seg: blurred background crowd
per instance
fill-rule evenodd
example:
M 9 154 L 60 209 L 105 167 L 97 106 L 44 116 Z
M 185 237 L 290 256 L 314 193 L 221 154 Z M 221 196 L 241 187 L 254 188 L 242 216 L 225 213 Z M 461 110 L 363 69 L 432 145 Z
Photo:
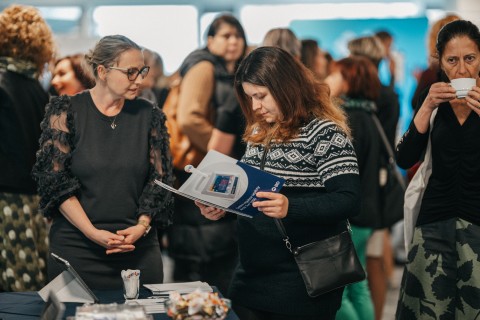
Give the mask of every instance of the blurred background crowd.
M 359 319 L 381 319 L 387 292 L 395 264 L 402 265 L 406 260 L 401 219 L 385 224 L 382 209 L 385 200 L 382 168 L 388 165 L 388 154 L 369 114 L 376 114 L 392 150 L 409 124 L 421 92 L 438 79 L 439 69 L 435 46 L 438 32 L 446 23 L 463 18 L 478 24 L 480 5 L 475 1 L 456 1 L 456 8 L 442 8 L 418 2 L 353 3 L 343 6 L 323 3 L 287 4 L 213 6 L 211 2 L 204 6 L 180 5 L 109 5 L 90 1 L 77 5 L 59 5 L 11 6 L 0 4 L 0 135 L 0 219 L 1 233 L 0 291 L 17 291 L 38 290 L 46 284 L 47 231 L 50 223 L 39 213 L 36 186 L 30 175 L 39 146 L 40 124 L 45 112 L 44 107 L 52 96 L 73 95 L 95 87 L 95 77 L 86 65 L 85 55 L 100 37 L 110 34 L 123 34 L 142 46 L 145 63 L 150 69 L 140 86 L 139 96 L 163 108 L 167 116 L 172 115 L 199 155 L 189 162 L 195 165 L 209 149 L 214 149 L 239 159 L 246 148 L 241 139 L 245 128 L 243 116 L 233 91 L 233 77 L 240 61 L 258 46 L 273 46 L 282 48 L 304 64 L 319 81 L 329 85 L 331 97 L 347 114 L 358 159 L 362 182 L 362 206 L 360 215 L 351 220 L 356 248 L 368 274 L 368 280 L 345 291 L 338 319 L 354 319 L 351 314 L 360 314 Z M 237 259 L 237 243 L 234 216 L 215 223 L 202 217 L 192 202 L 176 199 L 173 223 L 168 229 L 158 229 L 158 239 L 163 255 L 173 260 L 172 281 L 207 281 L 226 293 Z M 177 187 L 188 177 L 179 163 L 174 169 Z M 403 178 L 407 184 L 416 167 L 402 172 Z M 175 111 L 168 110 L 172 98 L 179 99 Z

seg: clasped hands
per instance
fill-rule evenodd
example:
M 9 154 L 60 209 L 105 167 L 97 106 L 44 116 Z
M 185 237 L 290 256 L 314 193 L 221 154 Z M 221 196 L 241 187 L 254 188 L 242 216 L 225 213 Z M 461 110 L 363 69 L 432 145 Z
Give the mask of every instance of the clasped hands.
M 269 217 L 276 218 L 280 219 L 286 217 L 288 210 L 288 198 L 283 195 L 283 194 L 271 192 L 257 192 L 255 197 L 266 199 L 264 200 L 252 202 L 252 206 L 255 207 Z M 200 208 L 201 214 L 205 217 L 210 220 L 218 220 L 225 216 L 226 212 L 224 210 L 213 207 L 208 206 L 201 203 L 195 200 L 195 204 Z
M 122 230 L 119 230 L 115 233 L 105 230 L 95 229 L 91 238 L 94 242 L 98 244 L 107 249 L 105 254 L 121 253 L 133 251 L 135 248 L 134 244 L 137 240 L 143 236 L 145 232 L 145 228 L 141 225 L 135 225 Z

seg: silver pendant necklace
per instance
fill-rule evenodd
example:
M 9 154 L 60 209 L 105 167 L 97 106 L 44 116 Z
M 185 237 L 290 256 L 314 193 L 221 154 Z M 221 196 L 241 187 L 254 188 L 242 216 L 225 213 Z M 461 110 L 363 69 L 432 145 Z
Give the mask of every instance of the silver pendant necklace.
M 117 126 L 117 124 L 115 122 L 118 115 L 118 113 L 114 118 L 110 125 L 110 127 L 114 130 Z

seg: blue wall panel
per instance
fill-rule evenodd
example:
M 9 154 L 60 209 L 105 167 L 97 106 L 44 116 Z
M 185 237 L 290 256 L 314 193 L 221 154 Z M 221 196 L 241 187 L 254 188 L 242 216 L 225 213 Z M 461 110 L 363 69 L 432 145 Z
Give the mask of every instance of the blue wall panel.
M 426 17 L 418 18 L 392 19 L 332 20 L 312 20 L 292 21 L 290 27 L 300 39 L 314 39 L 318 41 L 321 48 L 328 51 L 336 59 L 340 59 L 348 55 L 347 44 L 349 40 L 360 36 L 371 35 L 380 29 L 389 31 L 394 37 L 393 49 L 401 58 L 402 64 L 401 72 L 398 83 L 396 83 L 396 90 L 399 95 L 401 106 L 401 117 L 399 127 L 399 133 L 402 134 L 410 122 L 412 112 L 411 103 L 411 98 L 416 86 L 416 81 L 413 75 L 414 71 L 427 66 L 426 36 L 428 28 L 428 21 Z M 383 82 L 385 81 L 388 68 L 381 64 L 380 69 L 380 76 Z

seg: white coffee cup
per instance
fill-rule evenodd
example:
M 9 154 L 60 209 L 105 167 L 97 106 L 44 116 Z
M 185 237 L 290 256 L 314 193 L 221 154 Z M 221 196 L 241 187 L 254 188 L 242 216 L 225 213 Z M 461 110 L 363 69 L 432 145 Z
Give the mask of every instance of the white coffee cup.
M 456 90 L 456 91 L 457 98 L 464 98 L 467 96 L 468 90 L 469 92 L 476 83 L 476 79 L 472 78 L 458 78 L 456 79 L 452 79 L 451 82 L 452 87 Z

